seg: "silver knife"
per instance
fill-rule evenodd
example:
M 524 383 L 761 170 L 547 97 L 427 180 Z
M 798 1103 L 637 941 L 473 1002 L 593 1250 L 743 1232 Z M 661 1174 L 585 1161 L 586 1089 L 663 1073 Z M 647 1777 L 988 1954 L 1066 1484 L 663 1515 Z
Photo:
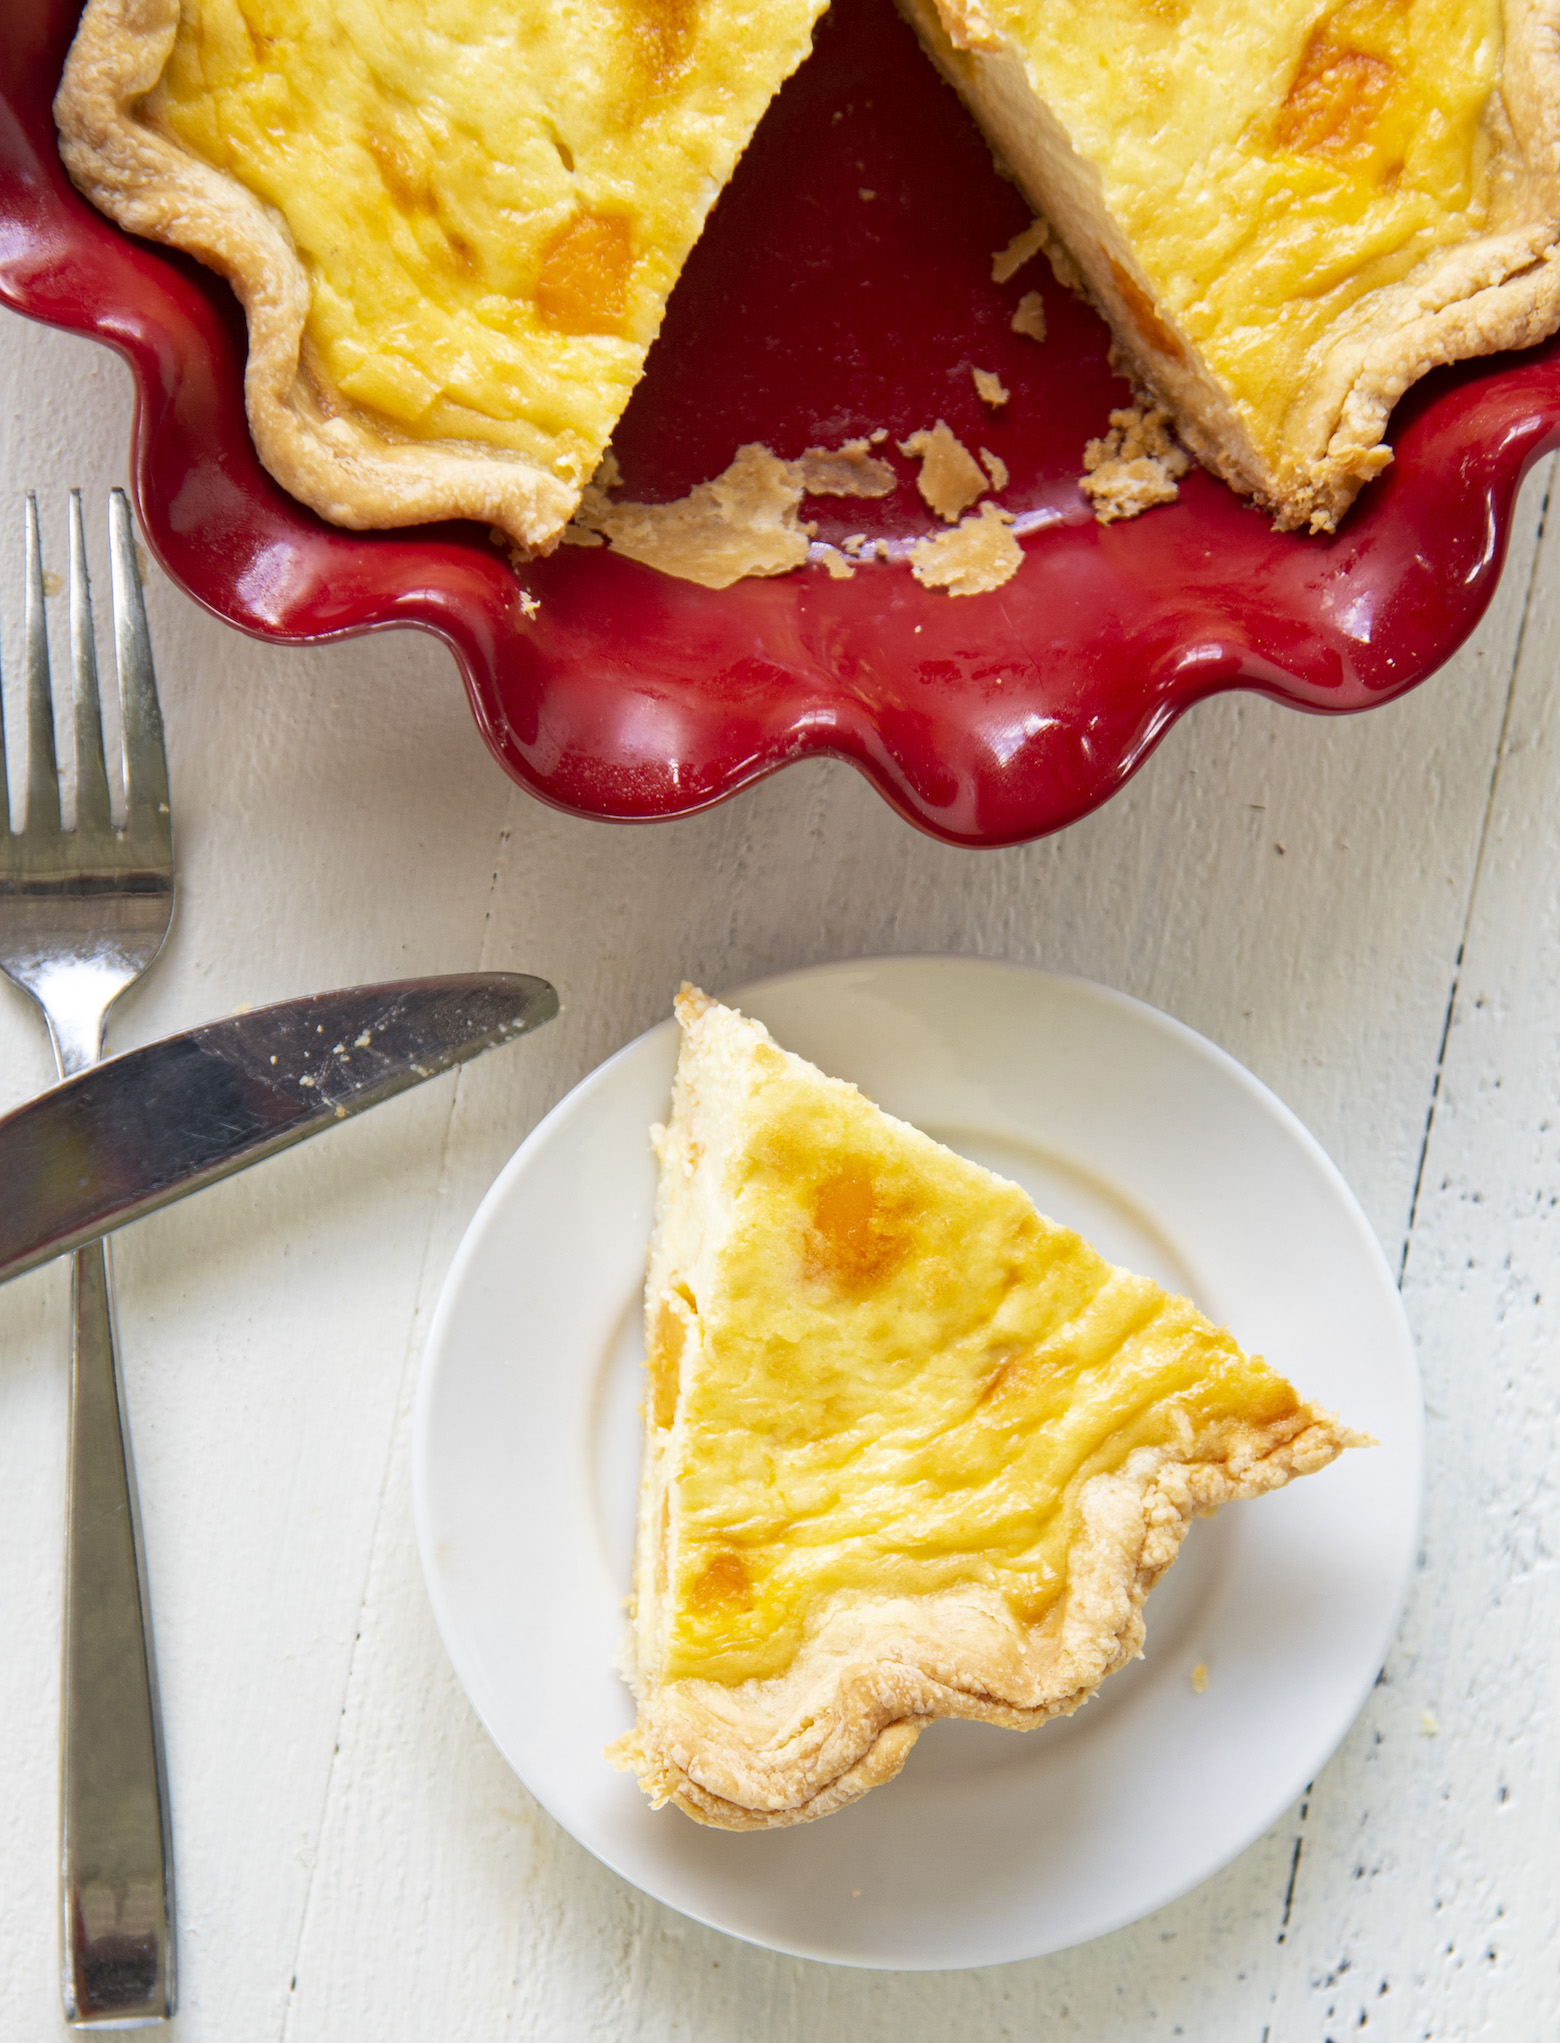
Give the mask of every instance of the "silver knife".
M 491 973 L 411 980 L 337 991 L 241 1013 L 106 1060 L 41 1095 L 0 1120 L 0 1282 L 250 1165 L 555 1017 L 559 998 L 548 982 L 528 975 Z

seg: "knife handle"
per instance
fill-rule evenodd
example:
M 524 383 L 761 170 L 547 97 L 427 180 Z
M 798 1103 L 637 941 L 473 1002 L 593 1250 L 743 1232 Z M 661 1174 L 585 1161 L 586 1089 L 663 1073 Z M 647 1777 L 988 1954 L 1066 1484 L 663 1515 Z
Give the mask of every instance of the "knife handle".
M 83 2026 L 137 2027 L 168 2019 L 174 2003 L 172 1860 L 161 1732 L 136 1494 L 123 1419 L 107 1250 L 100 1239 L 75 1253 L 63 1668 L 61 1863 L 64 1945 L 63 1984 L 67 2021 Z

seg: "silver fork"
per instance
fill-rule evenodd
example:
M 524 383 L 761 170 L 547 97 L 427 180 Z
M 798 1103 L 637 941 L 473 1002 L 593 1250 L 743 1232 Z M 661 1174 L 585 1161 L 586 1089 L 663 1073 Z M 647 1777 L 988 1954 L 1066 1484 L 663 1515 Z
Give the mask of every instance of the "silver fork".
M 101 1240 L 75 1253 L 63 1659 L 61 1815 L 62 1988 L 67 2020 L 81 2026 L 141 2027 L 168 2018 L 175 2000 L 171 1846 L 162 1745 L 136 1493 L 123 1417 L 107 1244 Z M 80 497 L 70 499 L 70 610 L 76 769 L 76 820 L 70 831 L 62 826 L 36 500 L 27 496 L 25 613 L 28 714 L 26 821 L 13 830 L 4 771 L 0 771 L 0 969 L 42 1007 L 62 1078 L 100 1058 L 107 1010 L 156 957 L 171 923 L 174 883 L 164 742 L 129 507 L 118 489 L 110 503 L 112 588 L 127 816 L 122 830 L 111 821 Z

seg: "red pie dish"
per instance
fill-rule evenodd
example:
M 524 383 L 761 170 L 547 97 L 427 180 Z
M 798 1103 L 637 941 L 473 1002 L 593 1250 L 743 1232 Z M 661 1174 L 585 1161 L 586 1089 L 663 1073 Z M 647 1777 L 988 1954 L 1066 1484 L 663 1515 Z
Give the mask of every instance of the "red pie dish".
M 872 561 L 837 581 L 820 564 L 713 593 L 600 549 L 570 548 L 515 571 L 483 527 L 456 523 L 361 535 L 329 527 L 283 492 L 258 464 L 243 417 L 244 323 L 226 284 L 180 255 L 124 235 L 75 194 L 57 157 L 50 105 L 79 10 L 77 0 L 9 0 L 0 86 L 0 297 L 23 314 L 115 346 L 135 376 L 134 488 L 148 538 L 165 569 L 200 602 L 238 628 L 284 645 L 406 624 L 436 632 L 453 650 L 483 737 L 506 772 L 548 803 L 616 821 L 680 816 L 711 805 L 790 761 L 821 753 L 851 759 L 905 817 L 948 842 L 995 847 L 1064 827 L 1120 788 L 1183 709 L 1212 693 L 1243 686 L 1315 712 L 1353 712 L 1390 699 L 1432 674 L 1468 635 L 1494 593 L 1522 474 L 1560 439 L 1560 342 L 1439 372 L 1413 388 L 1392 418 L 1395 462 L 1329 539 L 1283 535 L 1201 471 L 1183 481 L 1179 503 L 1105 529 L 1077 490 L 1083 445 L 1129 395 L 1107 366 L 1107 329 L 1035 260 L 1004 286 L 991 282 L 990 259 L 1030 217 L 888 0 L 835 0 L 806 62 L 771 107 L 680 280 L 649 367 L 614 440 L 629 498 L 670 501 L 723 470 L 742 443 L 761 439 L 783 457 L 885 428 L 900 486 L 881 501 L 809 499 L 822 541 L 858 533 L 902 542 L 934 528 L 895 443 L 938 419 L 1006 463 L 1026 559 L 1000 591 L 960 599 L 919 586 L 902 560 Z M 1042 291 L 1050 330 L 1042 346 L 1010 329 L 1018 297 Z M 977 397 L 972 368 L 996 371 L 1011 400 L 995 412 Z

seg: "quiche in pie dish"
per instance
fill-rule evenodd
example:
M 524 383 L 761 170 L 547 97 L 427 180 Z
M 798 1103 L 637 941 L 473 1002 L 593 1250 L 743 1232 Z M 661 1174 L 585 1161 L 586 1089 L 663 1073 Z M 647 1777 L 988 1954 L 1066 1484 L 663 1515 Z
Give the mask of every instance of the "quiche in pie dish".
M 930 1720 L 956 1715 L 1024 1730 L 1074 1710 L 1141 1647 L 1143 1601 L 1196 1515 L 1281 1486 L 1360 1441 L 1183 1300 L 1109 1263 L 1074 1232 L 1042 1218 L 1019 1187 L 961 1158 L 776 1044 L 760 1025 L 686 987 L 676 1005 L 684 1036 L 668 1126 L 653 1131 L 661 1173 L 648 1266 L 645 1431 L 628 1669 L 638 1703 L 636 1728 L 610 1752 L 651 1795 L 710 1825 L 753 1830 L 827 1815 L 893 1776 Z
M 805 55 L 821 0 L 143 0 L 89 0 L 56 103 L 65 160 L 80 189 L 124 226 L 184 248 L 231 278 L 250 320 L 247 408 L 261 458 L 287 488 L 336 523 L 378 527 L 458 514 L 491 521 L 533 552 L 556 544 L 636 383 L 680 269 L 771 96 Z M 1125 369 L 1203 463 L 1289 526 L 1328 530 L 1391 454 L 1383 439 L 1395 400 L 1431 366 L 1544 339 L 1560 322 L 1560 0 L 898 0 L 1041 216 L 1054 260 L 1110 320 Z M 1105 517 L 1141 509 L 1096 473 L 1086 491 Z
M 249 319 L 246 407 L 261 459 L 286 488 L 336 524 L 371 528 L 460 515 L 491 522 L 530 550 L 550 549 L 571 516 L 637 380 L 679 271 L 774 91 L 807 53 L 820 0 L 404 0 L 87 0 L 56 103 L 63 158 L 79 188 L 125 228 L 179 246 L 229 277 Z
M 1414 380 L 1436 365 L 1540 341 L 1560 325 L 1560 0 L 1154 0 L 899 0 L 931 53 L 1060 242 L 1058 268 L 1105 313 L 1131 377 L 1174 417 L 1182 438 L 1204 464 L 1275 513 L 1279 526 L 1330 530 L 1362 485 L 1392 458 L 1382 439 L 1393 404 Z

